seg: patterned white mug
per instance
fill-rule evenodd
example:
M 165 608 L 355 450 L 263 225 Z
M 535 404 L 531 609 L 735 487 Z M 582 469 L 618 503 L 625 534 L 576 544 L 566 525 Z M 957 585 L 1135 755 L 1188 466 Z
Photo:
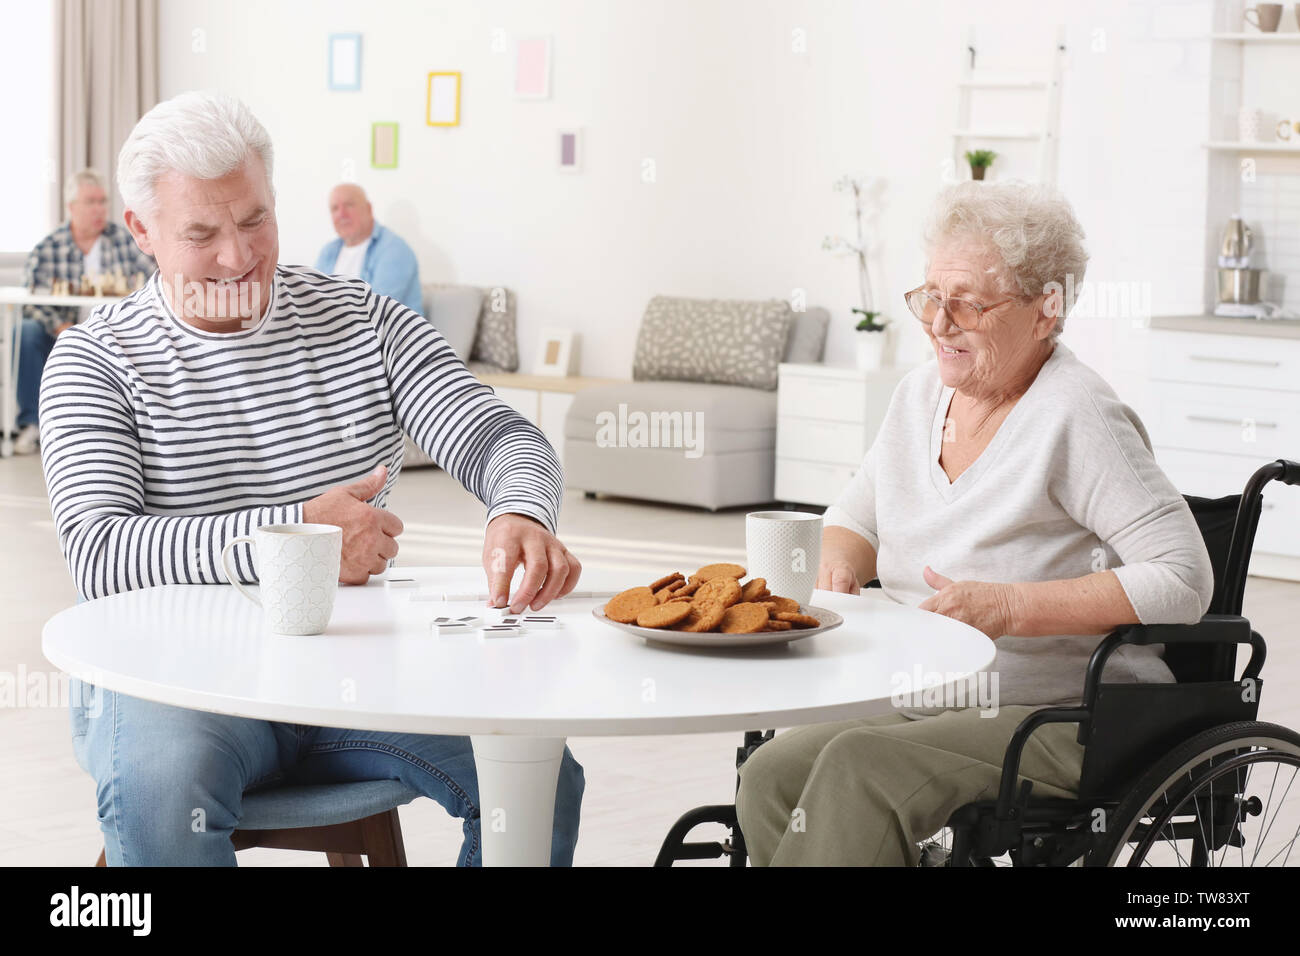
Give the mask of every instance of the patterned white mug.
M 819 566 L 821 537 L 823 520 L 821 515 L 801 512 L 769 511 L 751 513 L 746 516 L 746 536 L 748 571 L 750 577 L 764 577 L 772 594 L 791 598 L 803 605 L 810 604 Z
M 238 537 L 226 543 L 221 554 L 222 567 L 228 579 L 239 592 L 263 608 L 267 627 L 276 634 L 313 635 L 324 632 L 332 613 L 340 573 L 342 530 L 338 526 L 323 524 L 284 524 L 259 526 L 251 536 Z M 261 598 L 250 592 L 239 581 L 229 562 L 231 549 L 242 543 L 253 544 Z

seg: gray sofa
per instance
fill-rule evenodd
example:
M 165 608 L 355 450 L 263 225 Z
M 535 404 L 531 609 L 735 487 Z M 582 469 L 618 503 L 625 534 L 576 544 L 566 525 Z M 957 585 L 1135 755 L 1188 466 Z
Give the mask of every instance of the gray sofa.
M 716 509 L 773 502 L 777 407 L 776 366 L 780 361 L 814 363 L 822 361 L 829 315 L 823 308 L 791 313 L 781 319 L 778 304 L 724 300 L 687 300 L 658 297 L 647 308 L 638 339 L 633 381 L 585 389 L 576 395 L 565 421 L 564 460 L 567 486 L 593 496 L 599 493 Z M 690 381 L 689 377 L 750 379 L 759 385 L 726 384 L 715 381 Z M 720 330 L 713 340 L 699 335 L 701 328 Z

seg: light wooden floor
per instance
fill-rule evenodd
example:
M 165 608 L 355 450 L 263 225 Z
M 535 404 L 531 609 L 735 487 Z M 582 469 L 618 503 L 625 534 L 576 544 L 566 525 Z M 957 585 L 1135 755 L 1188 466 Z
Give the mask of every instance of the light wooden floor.
M 576 864 L 648 866 L 669 826 L 683 810 L 703 804 L 731 802 L 734 794 L 734 752 L 741 735 L 729 734 L 626 738 L 571 738 L 569 744 L 585 770 L 587 785 Z M 0 708 L 0 866 L 92 864 L 101 846 L 95 815 L 94 783 L 73 761 L 65 707 Z M 37 456 L 0 460 L 0 621 L 0 674 L 52 670 L 40 653 L 40 628 L 46 618 L 75 602 L 75 593 L 55 539 Z M 588 566 L 658 573 L 671 566 L 674 546 L 715 548 L 718 561 L 743 557 L 745 508 L 718 513 L 608 500 L 589 501 L 573 492 L 562 510 L 561 536 Z M 403 473 L 391 506 L 406 524 L 400 564 L 478 564 L 482 507 L 444 473 L 425 469 Z M 1295 616 L 1300 607 L 1300 584 L 1253 578 L 1247 589 L 1245 613 L 1270 643 L 1260 717 L 1300 729 L 1300 644 L 1295 639 Z M 460 844 L 459 824 L 431 801 L 421 800 L 400 810 L 410 865 L 449 865 Z M 240 852 L 240 865 L 325 865 L 324 855 L 258 849 Z

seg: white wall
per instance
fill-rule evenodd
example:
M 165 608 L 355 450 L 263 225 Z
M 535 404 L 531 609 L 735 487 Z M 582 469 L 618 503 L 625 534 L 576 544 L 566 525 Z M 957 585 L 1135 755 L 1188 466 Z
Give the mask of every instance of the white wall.
M 162 94 L 215 86 L 243 97 L 274 138 L 282 261 L 311 261 L 331 232 L 325 205 L 328 189 L 353 169 L 383 220 L 414 245 L 425 279 L 509 285 L 519 293 L 523 370 L 530 369 L 539 328 L 551 324 L 581 333 L 584 374 L 628 376 L 641 309 L 652 294 L 783 298 L 798 288 L 833 312 L 830 358 L 850 361 L 856 282 L 852 264 L 820 250 L 823 235 L 851 230 L 848 202 L 830 187 L 846 171 L 878 177 L 885 183 L 872 269 L 878 305 L 903 325 L 903 357 L 922 355 L 920 332 L 911 328 L 900 297 L 924 278 L 919 229 L 950 152 L 965 25 L 978 18 L 982 67 L 1037 70 L 1047 64 L 1057 23 L 1066 23 L 1070 50 L 1064 95 L 1060 182 L 1088 230 L 1093 257 L 1089 279 L 1150 282 L 1155 312 L 1199 311 L 1205 274 L 1205 159 L 1210 2 L 1068 3 L 1061 0 L 908 3 L 831 0 L 569 0 L 470 2 L 320 2 L 169 0 L 162 8 Z M 516 101 L 511 95 L 512 55 L 491 51 L 494 28 L 511 37 L 549 33 L 554 43 L 553 97 L 545 102 Z M 464 71 L 461 127 L 441 130 L 424 126 L 424 74 L 447 68 Z M 1075 322 L 1066 341 L 1106 373 L 1124 356 L 1127 319 Z M 362 91 L 332 93 L 326 88 L 327 34 L 343 30 L 363 33 Z M 400 167 L 391 171 L 368 168 L 370 122 L 400 121 Z M 584 172 L 570 176 L 554 169 L 555 130 L 573 125 L 586 128 Z M 1010 154 L 994 171 L 1006 176 L 1026 167 Z M 641 179 L 645 159 L 655 161 L 656 182 Z M 802 30 L 807 52 L 792 50 L 795 29 Z
M 5 183 L 4 214 L 0 216 L 0 252 L 28 252 L 56 223 L 51 220 L 54 160 L 53 136 L 54 90 L 54 21 L 52 0 L 2 0 L 0 8 L 0 89 L 6 91 L 4 113 L 5 134 L 0 156 L 0 182 Z

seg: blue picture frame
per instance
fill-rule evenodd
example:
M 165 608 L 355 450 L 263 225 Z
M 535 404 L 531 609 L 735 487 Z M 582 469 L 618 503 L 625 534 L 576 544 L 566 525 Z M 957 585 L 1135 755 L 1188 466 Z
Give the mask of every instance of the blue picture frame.
M 361 87 L 361 43 L 362 37 L 360 33 L 332 33 L 328 39 L 328 65 L 327 82 L 329 90 L 342 91 L 359 91 Z M 350 43 L 351 50 L 346 49 Z

